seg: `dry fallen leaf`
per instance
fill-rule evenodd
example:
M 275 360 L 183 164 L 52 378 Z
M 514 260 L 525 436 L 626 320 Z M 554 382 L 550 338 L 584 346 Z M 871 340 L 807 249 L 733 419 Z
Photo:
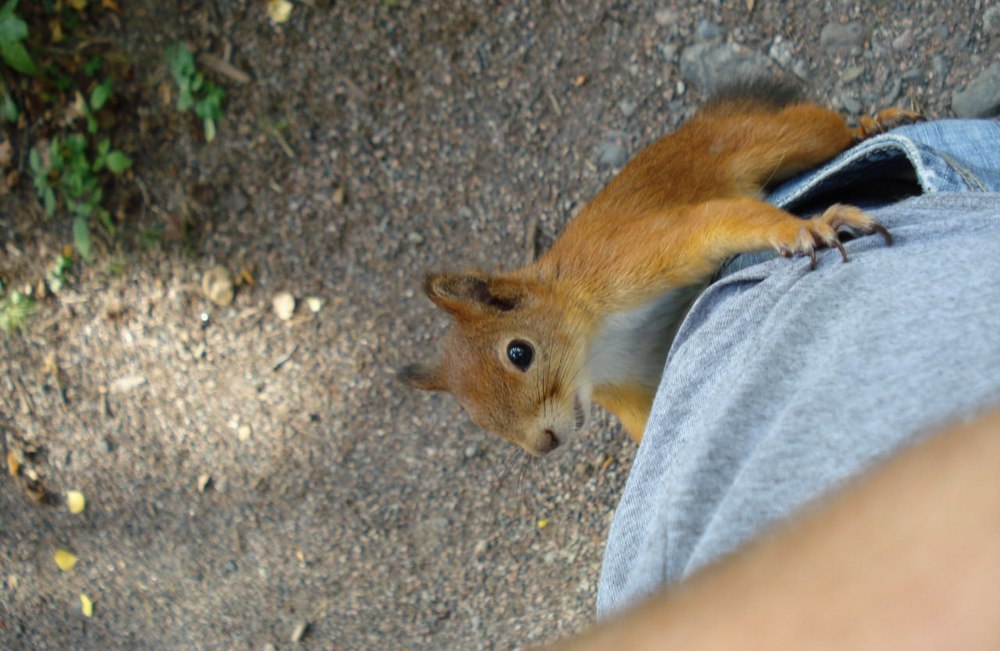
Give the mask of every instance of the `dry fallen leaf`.
M 267 7 L 267 12 L 269 17 L 273 23 L 278 24 L 286 22 L 290 16 L 293 6 L 288 0 L 268 0 Z
M 6 455 L 6 459 L 9 473 L 11 477 L 17 477 L 21 467 L 21 461 L 17 453 L 13 450 L 9 450 Z
M 68 4 L 73 8 L 79 11 L 83 11 L 87 6 L 88 0 L 68 0 Z
M 198 477 L 197 484 L 198 491 L 203 494 L 210 484 L 212 480 L 211 476 L 207 474 L 203 474 Z
M 108 9 L 113 11 L 119 14 L 123 13 L 118 4 L 113 0 L 102 0 L 101 4 L 102 8 Z
M 70 513 L 77 514 L 81 513 L 86 508 L 86 501 L 82 492 L 76 491 L 67 491 L 66 496 L 66 503 Z
M 57 549 L 54 554 L 54 560 L 58 567 L 63 571 L 68 571 L 72 570 L 79 560 L 78 557 L 70 552 L 63 549 Z
M 49 20 L 50 36 L 50 43 L 57 44 L 63 41 L 65 35 L 62 26 L 61 21 L 56 17 Z
M 5 139 L 0 140 L 0 169 L 5 169 L 11 166 L 12 158 L 12 147 L 9 140 Z
M 93 603 L 91 599 L 85 594 L 81 594 L 79 595 L 81 603 L 81 611 L 84 616 L 88 618 L 92 617 L 93 611 Z

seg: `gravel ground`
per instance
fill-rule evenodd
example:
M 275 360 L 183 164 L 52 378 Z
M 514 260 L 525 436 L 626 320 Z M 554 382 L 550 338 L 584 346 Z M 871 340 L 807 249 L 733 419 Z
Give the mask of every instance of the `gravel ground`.
M 446 397 L 413 393 L 393 382 L 391 369 L 432 355 L 446 321 L 419 292 L 424 269 L 517 266 L 546 248 L 572 214 L 637 150 L 688 117 L 722 72 L 776 70 L 801 78 L 819 100 L 853 115 L 885 105 L 915 106 L 931 117 L 994 114 L 1000 104 L 1000 6 L 995 2 L 599 2 L 300 2 L 280 29 L 270 24 L 261 3 L 237 0 L 156 2 L 131 1 L 111 35 L 135 60 L 135 186 L 143 196 L 133 231 L 160 228 L 165 236 L 100 244 L 99 255 L 57 299 L 46 299 L 26 332 L 0 338 L 1 443 L 38 476 L 53 503 L 39 506 L 6 471 L 0 479 L 0 643 L 3 649 L 445 649 L 521 649 L 578 631 L 591 622 L 604 538 L 635 449 L 609 417 L 557 455 L 532 464 L 475 428 Z M 168 78 L 159 53 L 177 37 L 229 60 L 252 77 L 246 85 L 215 74 L 230 96 L 216 141 L 209 146 L 165 104 L 161 88 Z M 64 221 L 43 222 L 27 187 L 0 196 L 0 273 L 22 284 L 36 281 L 69 236 Z M 228 307 L 214 306 L 201 293 L 201 274 L 216 264 L 251 275 Z M 277 318 L 271 300 L 285 290 L 300 302 L 290 321 Z M 69 514 L 61 497 L 67 489 L 83 491 L 89 503 L 83 514 Z M 56 548 L 70 549 L 81 560 L 63 573 L 52 560 Z M 184 222 L 194 230 L 192 246 L 171 244 L 171 231 Z M 80 593 L 93 599 L 93 617 L 81 616 Z M 316 314 L 304 302 L 313 295 L 323 301 Z

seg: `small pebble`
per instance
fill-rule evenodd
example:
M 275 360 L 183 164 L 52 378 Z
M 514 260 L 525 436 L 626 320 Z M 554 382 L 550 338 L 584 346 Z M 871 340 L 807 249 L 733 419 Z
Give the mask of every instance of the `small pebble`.
M 822 28 L 820 36 L 820 43 L 823 48 L 829 51 L 836 52 L 848 51 L 853 52 L 863 44 L 865 35 L 863 27 L 860 23 L 855 22 L 844 24 L 832 22 L 827 24 Z
M 477 445 L 473 443 L 465 447 L 464 454 L 465 458 L 469 459 L 473 458 L 478 455 L 479 450 Z
M 701 20 L 696 29 L 696 35 L 697 39 L 706 42 L 713 42 L 721 40 L 724 34 L 722 27 L 715 23 L 707 20 Z
M 956 115 L 963 118 L 982 118 L 994 116 L 1000 113 L 1000 62 L 996 62 L 981 73 L 962 89 L 954 93 L 952 99 L 952 108 Z
M 984 31 L 990 34 L 995 31 L 1000 31 L 1000 5 L 995 5 L 985 10 L 983 14 L 983 25 Z
M 248 425 L 241 425 L 238 429 L 238 439 L 241 441 L 247 441 L 251 437 L 252 433 L 252 428 Z
M 234 280 L 231 272 L 225 267 L 218 265 L 209 270 L 203 275 L 201 284 L 204 295 L 213 303 L 220 306 L 227 306 L 232 303 L 234 296 Z
M 855 66 L 848 69 L 842 74 L 841 79 L 844 83 L 848 83 L 854 80 L 863 75 L 865 71 L 865 67 L 861 65 Z
M 332 197 L 332 201 L 334 206 L 339 207 L 344 205 L 346 201 L 346 190 L 342 187 L 337 187 L 333 192 Z
M 782 36 L 776 35 L 769 49 L 768 54 L 772 59 L 782 67 L 786 67 L 792 62 L 793 54 L 791 46 L 780 37 Z
M 305 621 L 300 621 L 296 623 L 289 641 L 296 643 L 301 641 L 308 631 L 309 626 L 309 622 Z
M 321 298 L 313 296 L 305 298 L 305 302 L 309 310 L 313 313 L 318 313 L 322 309 L 323 303 Z
M 627 100 L 622 100 L 619 104 L 619 109 L 625 117 L 631 117 L 634 113 L 636 109 L 636 103 L 633 101 L 625 99 Z
M 242 191 L 238 188 L 234 187 L 225 193 L 221 199 L 222 207 L 231 214 L 237 215 L 243 212 L 248 207 L 248 200 Z
M 793 74 L 801 80 L 804 81 L 808 81 L 811 77 L 811 69 L 807 61 L 800 59 L 793 64 L 792 69 Z
M 293 295 L 288 292 L 281 292 L 274 296 L 272 300 L 272 306 L 275 313 L 279 319 L 287 321 L 291 319 L 294 313 L 296 301 Z
M 859 100 L 847 94 L 840 96 L 840 103 L 846 112 L 856 115 L 861 113 L 863 106 Z
M 600 148 L 598 154 L 598 164 L 608 167 L 620 167 L 627 161 L 627 151 L 623 144 L 617 141 L 604 143 Z
M 657 24 L 661 26 L 667 26 L 676 23 L 678 20 L 678 14 L 675 10 L 669 9 L 659 9 L 654 14 L 654 19 Z
M 893 48 L 899 51 L 908 49 L 913 45 L 914 35 L 912 29 L 907 29 L 893 40 L 892 43 Z
M 109 393 L 113 394 L 129 392 L 147 383 L 146 377 L 139 375 L 127 375 L 112 381 L 109 387 Z

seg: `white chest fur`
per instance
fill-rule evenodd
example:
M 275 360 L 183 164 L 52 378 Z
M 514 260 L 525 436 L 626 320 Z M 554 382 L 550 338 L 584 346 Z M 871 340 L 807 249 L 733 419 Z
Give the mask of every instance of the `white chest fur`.
M 700 288 L 687 287 L 674 290 L 634 310 L 613 314 L 605 319 L 598 334 L 592 343 L 588 356 L 588 368 L 592 385 L 618 384 L 623 381 L 638 382 L 655 389 L 659 383 L 666 357 L 679 325 Z

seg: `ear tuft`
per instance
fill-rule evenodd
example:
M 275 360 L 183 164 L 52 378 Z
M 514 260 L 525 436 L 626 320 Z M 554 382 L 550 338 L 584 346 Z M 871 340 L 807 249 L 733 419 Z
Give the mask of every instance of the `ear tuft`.
M 410 386 L 421 390 L 430 391 L 441 391 L 447 389 L 437 368 L 427 366 L 420 364 L 410 364 L 397 371 L 396 376 L 401 381 Z
M 425 281 L 425 292 L 434 303 L 457 318 L 475 319 L 493 315 L 497 312 L 508 312 L 517 308 L 520 304 L 525 291 L 523 285 L 518 281 L 493 277 L 476 272 L 462 274 L 444 273 L 428 275 Z

